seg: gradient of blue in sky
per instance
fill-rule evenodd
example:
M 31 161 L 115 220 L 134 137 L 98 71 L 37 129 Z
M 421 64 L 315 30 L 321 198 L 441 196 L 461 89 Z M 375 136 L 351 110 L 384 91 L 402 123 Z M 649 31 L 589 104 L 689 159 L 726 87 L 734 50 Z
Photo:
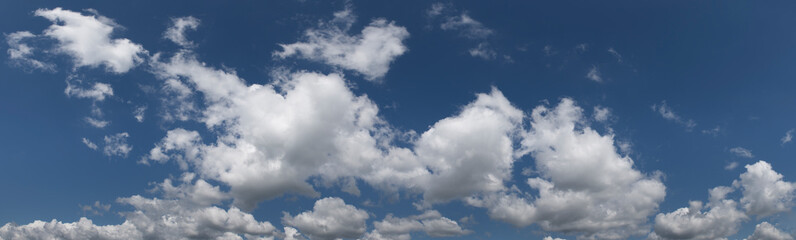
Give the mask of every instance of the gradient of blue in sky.
M 531 2 L 307 1 L 261 2 L 168 2 L 32 1 L 4 2 L 0 8 L 3 61 L 0 71 L 0 217 L 0 239 L 45 237 L 119 239 L 160 237 L 165 239 L 240 237 L 335 239 L 426 239 L 450 237 L 460 239 L 590 239 L 794 239 L 796 219 L 792 212 L 796 170 L 794 152 L 796 69 L 791 66 L 796 59 L 794 2 L 690 2 L 624 1 L 605 3 L 582 1 Z M 28 223 L 56 219 L 48 229 Z

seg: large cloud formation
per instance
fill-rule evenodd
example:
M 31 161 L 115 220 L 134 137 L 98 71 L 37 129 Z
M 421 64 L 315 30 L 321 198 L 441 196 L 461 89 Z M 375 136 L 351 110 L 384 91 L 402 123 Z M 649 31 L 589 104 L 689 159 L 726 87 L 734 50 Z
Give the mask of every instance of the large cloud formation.
M 636 168 L 631 158 L 618 152 L 612 132 L 601 133 L 590 127 L 590 118 L 571 98 L 564 98 L 554 106 L 540 105 L 528 114 L 510 102 L 498 88 L 480 94 L 454 114 L 436 122 L 420 134 L 395 129 L 379 115 L 379 107 L 366 95 L 356 95 L 343 75 L 302 71 L 273 73 L 273 79 L 263 84 L 250 84 L 231 70 L 219 69 L 199 60 L 184 31 L 198 29 L 199 20 L 191 17 L 175 18 L 164 36 L 183 47 L 174 54 L 158 53 L 147 59 L 149 69 L 162 83 L 164 107 L 178 107 L 164 117 L 201 123 L 207 129 L 171 128 L 140 162 L 145 164 L 175 162 L 184 173 L 176 186 L 170 178 L 155 186 L 163 199 L 135 196 L 117 199 L 119 203 L 130 206 L 135 210 L 123 213 L 125 220 L 121 225 L 96 226 L 88 218 L 72 223 L 38 221 L 27 225 L 7 224 L 0 229 L 0 238 L 130 239 L 235 238 L 272 238 L 297 239 L 304 235 L 312 239 L 363 238 L 370 239 L 409 239 L 414 231 L 434 237 L 459 236 L 472 233 L 431 208 L 454 200 L 485 209 L 490 217 L 522 228 L 534 224 L 546 231 L 556 231 L 585 238 L 618 239 L 649 234 L 648 218 L 656 213 L 667 192 L 658 172 L 644 173 Z M 733 186 L 744 191 L 740 202 L 725 198 L 734 188 L 719 187 L 710 191 L 710 203 L 691 202 L 690 207 L 656 215 L 652 238 L 709 239 L 725 237 L 736 232 L 737 226 L 750 215 L 767 216 L 790 210 L 795 184 L 783 181 L 766 161 L 747 166 L 747 170 Z M 354 20 L 350 8 L 335 14 L 335 19 L 305 32 L 306 41 L 282 45 L 283 51 L 274 54 L 283 58 L 294 55 L 361 73 L 371 81 L 387 74 L 391 62 L 408 50 L 402 43 L 409 35 L 407 30 L 383 19 L 376 19 L 355 36 L 347 35 Z M 76 68 L 105 66 L 111 73 L 124 73 L 142 62 L 145 49 L 129 40 L 110 37 L 119 24 L 94 12 L 88 16 L 58 8 L 35 13 L 54 22 L 43 34 L 59 41 L 57 50 L 73 57 Z M 364 182 L 383 192 L 407 194 L 424 213 L 406 218 L 389 215 L 373 224 L 376 229 L 367 232 L 369 213 L 332 196 L 317 200 L 312 210 L 293 215 L 287 211 L 282 219 L 284 231 L 280 232 L 271 223 L 258 221 L 248 212 L 264 201 L 290 193 L 320 198 L 317 186 L 345 185 L 345 191 L 357 195 L 357 182 Z M 106 138 L 106 154 L 126 157 L 130 150 L 125 132 Z M 66 92 L 70 95 L 100 101 L 113 93 L 109 85 Z M 513 167 L 517 161 L 533 161 L 533 168 L 519 186 L 514 185 Z M 451 19 L 451 29 L 471 29 L 477 22 L 464 15 Z M 20 50 L 19 57 L 31 57 L 28 51 Z M 13 40 L 31 37 L 24 33 Z M 218 207 L 231 202 L 232 207 Z

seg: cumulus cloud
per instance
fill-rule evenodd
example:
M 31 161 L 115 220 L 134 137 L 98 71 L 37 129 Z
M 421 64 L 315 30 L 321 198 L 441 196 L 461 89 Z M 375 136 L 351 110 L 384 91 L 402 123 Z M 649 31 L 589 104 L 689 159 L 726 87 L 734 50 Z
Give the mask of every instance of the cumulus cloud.
M 381 18 L 373 20 L 370 24 L 363 29 L 359 35 L 347 35 L 356 18 L 349 7 L 342 11 L 336 12 L 334 19 L 328 22 L 322 22 L 317 28 L 309 29 L 304 32 L 305 41 L 288 44 L 279 44 L 284 50 L 274 52 L 274 56 L 283 58 L 295 56 L 358 72 L 365 76 L 369 80 L 375 80 L 382 77 L 388 72 L 390 64 L 399 56 L 408 50 L 403 41 L 410 36 L 405 27 L 398 26 L 394 23 Z
M 307 211 L 292 217 L 289 213 L 285 212 L 282 220 L 285 225 L 294 227 L 314 240 L 328 240 L 344 238 L 357 238 L 365 233 L 366 229 L 366 221 L 369 217 L 367 212 L 359 209 L 352 205 L 345 204 L 341 198 L 328 197 L 316 201 L 312 211 Z
M 769 163 L 761 161 L 744 167 L 748 170 L 740 175 L 740 179 L 733 182 L 732 187 L 721 186 L 711 189 L 709 203 L 704 208 L 701 201 L 690 201 L 690 207 L 682 208 L 670 213 L 661 213 L 656 216 L 654 232 L 650 235 L 650 239 L 722 239 L 737 233 L 741 223 L 749 219 L 749 216 L 755 215 L 759 218 L 790 210 L 793 205 L 792 199 L 796 184 L 782 181 L 782 175 L 774 171 Z M 741 188 L 743 195 L 739 201 L 726 198 L 728 194 L 736 190 Z M 766 231 L 771 229 L 763 229 L 760 231 Z
M 688 208 L 682 208 L 670 213 L 659 213 L 655 218 L 654 232 L 652 239 L 720 239 L 725 238 L 736 233 L 742 221 L 748 219 L 747 215 L 738 209 L 736 201 L 725 199 L 726 195 L 734 189 L 727 187 L 718 187 L 710 190 L 710 201 L 704 208 L 702 202 L 698 201 L 691 201 Z
M 760 161 L 754 164 L 745 166 L 747 171 L 740 176 L 740 179 L 733 182 L 733 186 L 739 187 L 743 189 L 743 196 L 740 201 L 747 213 L 762 216 L 767 216 L 782 212 L 789 211 L 793 205 L 794 191 L 796 188 L 796 184 L 791 182 L 783 181 L 783 176 L 772 169 L 771 165 L 764 161 Z
M 750 150 L 747 149 L 742 147 L 733 147 L 735 148 L 731 148 L 729 151 L 739 157 L 748 158 L 754 158 L 754 157 Z
M 665 100 L 659 104 L 655 104 L 651 106 L 652 110 L 660 114 L 663 118 L 676 123 L 683 125 L 686 129 L 686 131 L 691 131 L 696 126 L 696 122 L 691 119 L 686 119 L 677 114 L 668 106 Z
M 776 227 L 767 222 L 763 222 L 756 225 L 755 231 L 746 240 L 793 240 L 794 238 L 793 236 L 776 228 Z
M 128 153 L 132 150 L 132 146 L 127 144 L 127 139 L 130 135 L 126 132 L 122 132 L 114 135 L 109 135 L 104 137 L 104 141 L 105 145 L 103 149 L 104 154 L 109 157 L 115 156 L 119 156 L 125 158 L 127 157 Z
M 432 237 L 449 237 L 466 235 L 473 232 L 469 230 L 463 229 L 457 222 L 442 216 L 437 210 L 429 210 L 421 214 L 403 218 L 395 217 L 390 213 L 381 221 L 374 222 L 375 230 L 365 236 L 365 239 L 411 239 L 411 233 L 421 231 Z
M 0 238 L 5 239 L 158 239 L 241 239 L 245 237 L 249 239 L 272 239 L 277 233 L 275 228 L 270 222 L 259 222 L 251 215 L 233 207 L 226 210 L 213 206 L 204 205 L 211 202 L 203 201 L 194 201 L 201 196 L 192 196 L 206 194 L 208 189 L 217 189 L 217 187 L 203 187 L 201 182 L 191 183 L 189 177 L 183 177 L 183 183 L 179 185 L 180 190 L 164 189 L 173 192 L 165 194 L 163 199 L 155 198 L 148 198 L 137 195 L 117 199 L 118 203 L 133 207 L 133 211 L 121 213 L 125 220 L 122 224 L 100 226 L 95 224 L 87 218 L 81 218 L 78 222 L 66 223 L 55 220 L 49 222 L 37 221 L 24 225 L 9 223 L 0 228 Z M 97 202 L 92 208 L 97 208 L 109 209 L 109 205 L 102 205 Z M 190 191 L 198 188 L 205 189 L 205 191 Z M 185 194 L 171 194 L 175 191 Z
M 43 35 L 59 41 L 55 51 L 71 56 L 76 67 L 97 67 L 104 65 L 107 71 L 115 73 L 124 73 L 144 61 L 140 55 L 145 53 L 143 47 L 125 38 L 111 38 L 112 33 L 121 26 L 110 19 L 102 16 L 93 11 L 91 15 L 87 15 L 59 8 L 53 9 L 39 9 L 33 14 L 47 19 L 55 23 L 44 31 Z
M 46 71 L 55 71 L 55 64 L 43 62 L 33 58 L 34 48 L 25 43 L 26 39 L 34 38 L 37 36 L 28 31 L 20 31 L 6 35 L 6 41 L 9 47 L 7 51 L 10 60 L 20 66 L 29 67 Z
M 172 18 L 172 25 L 164 32 L 163 37 L 169 40 L 182 47 L 187 48 L 194 47 L 196 44 L 189 40 L 185 36 L 185 32 L 188 30 L 196 30 L 200 23 L 199 19 L 192 16 L 186 16 L 188 17 Z
M 648 217 L 656 212 L 658 205 L 665 195 L 665 188 L 656 175 L 646 176 L 633 168 L 633 160 L 617 153 L 612 135 L 601 135 L 594 130 L 584 125 L 586 121 L 581 109 L 570 99 L 563 99 L 559 105 L 552 109 L 542 106 L 536 107 L 531 114 L 531 130 L 523 135 L 522 145 L 524 153 L 530 153 L 534 159 L 538 176 L 527 180 L 527 184 L 540 193 L 535 198 L 514 188 L 502 192 L 466 199 L 469 204 L 488 208 L 489 215 L 494 219 L 508 222 L 516 226 L 525 226 L 536 223 L 540 225 L 544 230 L 570 233 L 577 232 L 589 237 L 619 239 L 646 233 L 645 226 Z

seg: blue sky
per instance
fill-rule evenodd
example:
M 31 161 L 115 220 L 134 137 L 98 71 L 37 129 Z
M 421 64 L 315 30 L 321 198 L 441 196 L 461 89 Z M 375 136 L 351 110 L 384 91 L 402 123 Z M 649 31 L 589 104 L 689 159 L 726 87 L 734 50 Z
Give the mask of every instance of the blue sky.
M 34 1 L 4 2 L 0 8 L 3 62 L 0 66 L 0 178 L 0 239 L 56 238 L 71 239 L 437 239 L 794 239 L 796 219 L 792 211 L 796 191 L 794 154 L 796 69 L 790 66 L 796 60 L 795 3 L 785 1 L 755 2 L 619 1 L 605 4 L 585 1 L 526 2 L 424 1 L 306 1 L 258 2 L 155 2 Z

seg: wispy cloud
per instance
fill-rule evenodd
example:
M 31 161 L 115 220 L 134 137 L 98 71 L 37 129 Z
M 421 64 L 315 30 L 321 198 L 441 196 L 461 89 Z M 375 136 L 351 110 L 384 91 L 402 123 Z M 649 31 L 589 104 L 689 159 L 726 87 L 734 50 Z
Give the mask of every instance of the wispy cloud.
M 674 122 L 684 126 L 686 129 L 686 131 L 692 131 L 697 124 L 693 119 L 686 119 L 677 114 L 670 108 L 664 99 L 661 103 L 655 104 L 651 106 L 652 110 L 660 114 L 663 118 Z
M 785 136 L 783 136 L 780 140 L 783 145 L 787 143 L 792 141 L 793 135 L 793 134 L 796 129 L 791 129 L 786 132 Z
M 745 148 L 741 147 L 733 147 L 735 148 L 731 148 L 729 151 L 739 157 L 748 158 L 753 158 L 754 156 L 751 152 L 751 151 Z

